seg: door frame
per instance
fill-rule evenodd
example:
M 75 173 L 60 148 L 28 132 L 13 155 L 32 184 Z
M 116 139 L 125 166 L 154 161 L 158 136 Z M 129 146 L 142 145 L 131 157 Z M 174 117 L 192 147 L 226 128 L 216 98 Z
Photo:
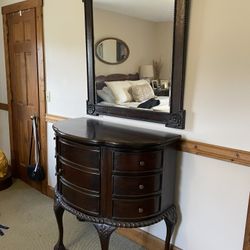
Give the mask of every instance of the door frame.
M 9 120 L 10 144 L 11 150 L 11 166 L 14 167 L 14 159 L 15 159 L 13 135 L 12 114 L 12 97 L 10 79 L 10 67 L 8 41 L 8 37 L 7 14 L 31 8 L 35 8 L 36 16 L 36 27 L 37 49 L 37 55 L 38 77 L 38 85 L 39 107 L 39 114 L 40 136 L 41 150 L 40 157 L 41 163 L 44 169 L 46 176 L 45 180 L 42 183 L 42 193 L 47 194 L 48 173 L 47 164 L 47 128 L 45 119 L 46 111 L 46 105 L 45 82 L 45 72 L 44 49 L 43 24 L 43 0 L 25 0 L 27 1 L 20 2 L 2 7 L 3 23 L 4 40 L 5 60 L 6 71 L 7 89 L 8 100 Z M 17 169 L 13 169 L 15 175 L 16 170 Z

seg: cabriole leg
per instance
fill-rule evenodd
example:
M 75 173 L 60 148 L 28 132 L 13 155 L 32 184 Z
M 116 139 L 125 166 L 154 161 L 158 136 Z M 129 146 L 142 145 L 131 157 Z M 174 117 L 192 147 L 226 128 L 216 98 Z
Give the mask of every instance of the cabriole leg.
M 63 218 L 64 208 L 62 207 L 61 206 L 57 199 L 58 198 L 55 198 L 54 205 L 54 211 L 56 218 L 58 226 L 59 232 L 59 238 L 57 243 L 54 248 L 54 250 L 66 250 L 66 249 L 63 243 Z
M 166 226 L 167 231 L 165 243 L 165 250 L 169 250 L 171 249 L 171 245 L 170 242 L 174 229 L 174 227 L 177 221 L 177 217 L 176 208 L 175 206 L 172 206 L 168 209 L 166 217 L 164 219 Z
M 101 246 L 102 250 L 108 250 L 109 246 L 109 242 L 111 234 L 117 229 L 114 227 L 103 224 L 94 224 L 95 227 L 99 235 Z

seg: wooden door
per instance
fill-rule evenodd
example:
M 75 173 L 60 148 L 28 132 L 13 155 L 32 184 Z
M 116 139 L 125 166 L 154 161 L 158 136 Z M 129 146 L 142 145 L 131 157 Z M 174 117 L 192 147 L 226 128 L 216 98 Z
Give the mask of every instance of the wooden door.
M 31 133 L 31 115 L 39 116 L 39 93 L 38 70 L 37 51 L 36 28 L 36 15 L 34 7 L 26 10 L 11 13 L 7 15 L 8 41 L 10 80 L 11 100 L 12 116 L 12 132 L 14 157 L 13 155 L 14 168 L 20 178 L 40 190 L 41 190 L 41 183 L 35 183 L 30 181 L 27 177 L 27 166 L 29 163 L 29 153 Z

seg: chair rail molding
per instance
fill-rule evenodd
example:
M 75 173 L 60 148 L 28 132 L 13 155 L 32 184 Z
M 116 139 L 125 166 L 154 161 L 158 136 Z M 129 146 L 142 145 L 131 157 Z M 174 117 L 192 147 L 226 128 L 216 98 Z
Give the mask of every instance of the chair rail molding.
M 250 167 L 250 152 L 248 151 L 225 147 L 220 146 L 211 144 L 189 140 L 182 140 L 179 146 L 179 151 L 185 152 L 202 156 L 215 159 L 229 162 L 245 166 Z M 69 119 L 69 118 L 61 116 L 49 114 L 46 114 L 46 122 L 52 122 L 60 121 L 65 119 Z

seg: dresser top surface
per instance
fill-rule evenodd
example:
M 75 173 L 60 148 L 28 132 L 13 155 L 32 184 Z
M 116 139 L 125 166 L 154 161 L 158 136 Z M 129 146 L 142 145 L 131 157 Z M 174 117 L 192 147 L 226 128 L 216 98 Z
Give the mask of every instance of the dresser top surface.
M 132 127 L 114 123 L 92 119 L 82 118 L 75 119 L 70 119 L 62 121 L 56 122 L 53 126 L 53 128 L 57 134 L 64 137 L 81 142 L 97 145 L 117 146 L 118 147 L 128 146 L 136 148 L 138 147 L 155 146 L 165 145 L 170 144 L 176 141 L 180 140 L 181 136 L 176 134 L 169 133 L 141 128 Z

